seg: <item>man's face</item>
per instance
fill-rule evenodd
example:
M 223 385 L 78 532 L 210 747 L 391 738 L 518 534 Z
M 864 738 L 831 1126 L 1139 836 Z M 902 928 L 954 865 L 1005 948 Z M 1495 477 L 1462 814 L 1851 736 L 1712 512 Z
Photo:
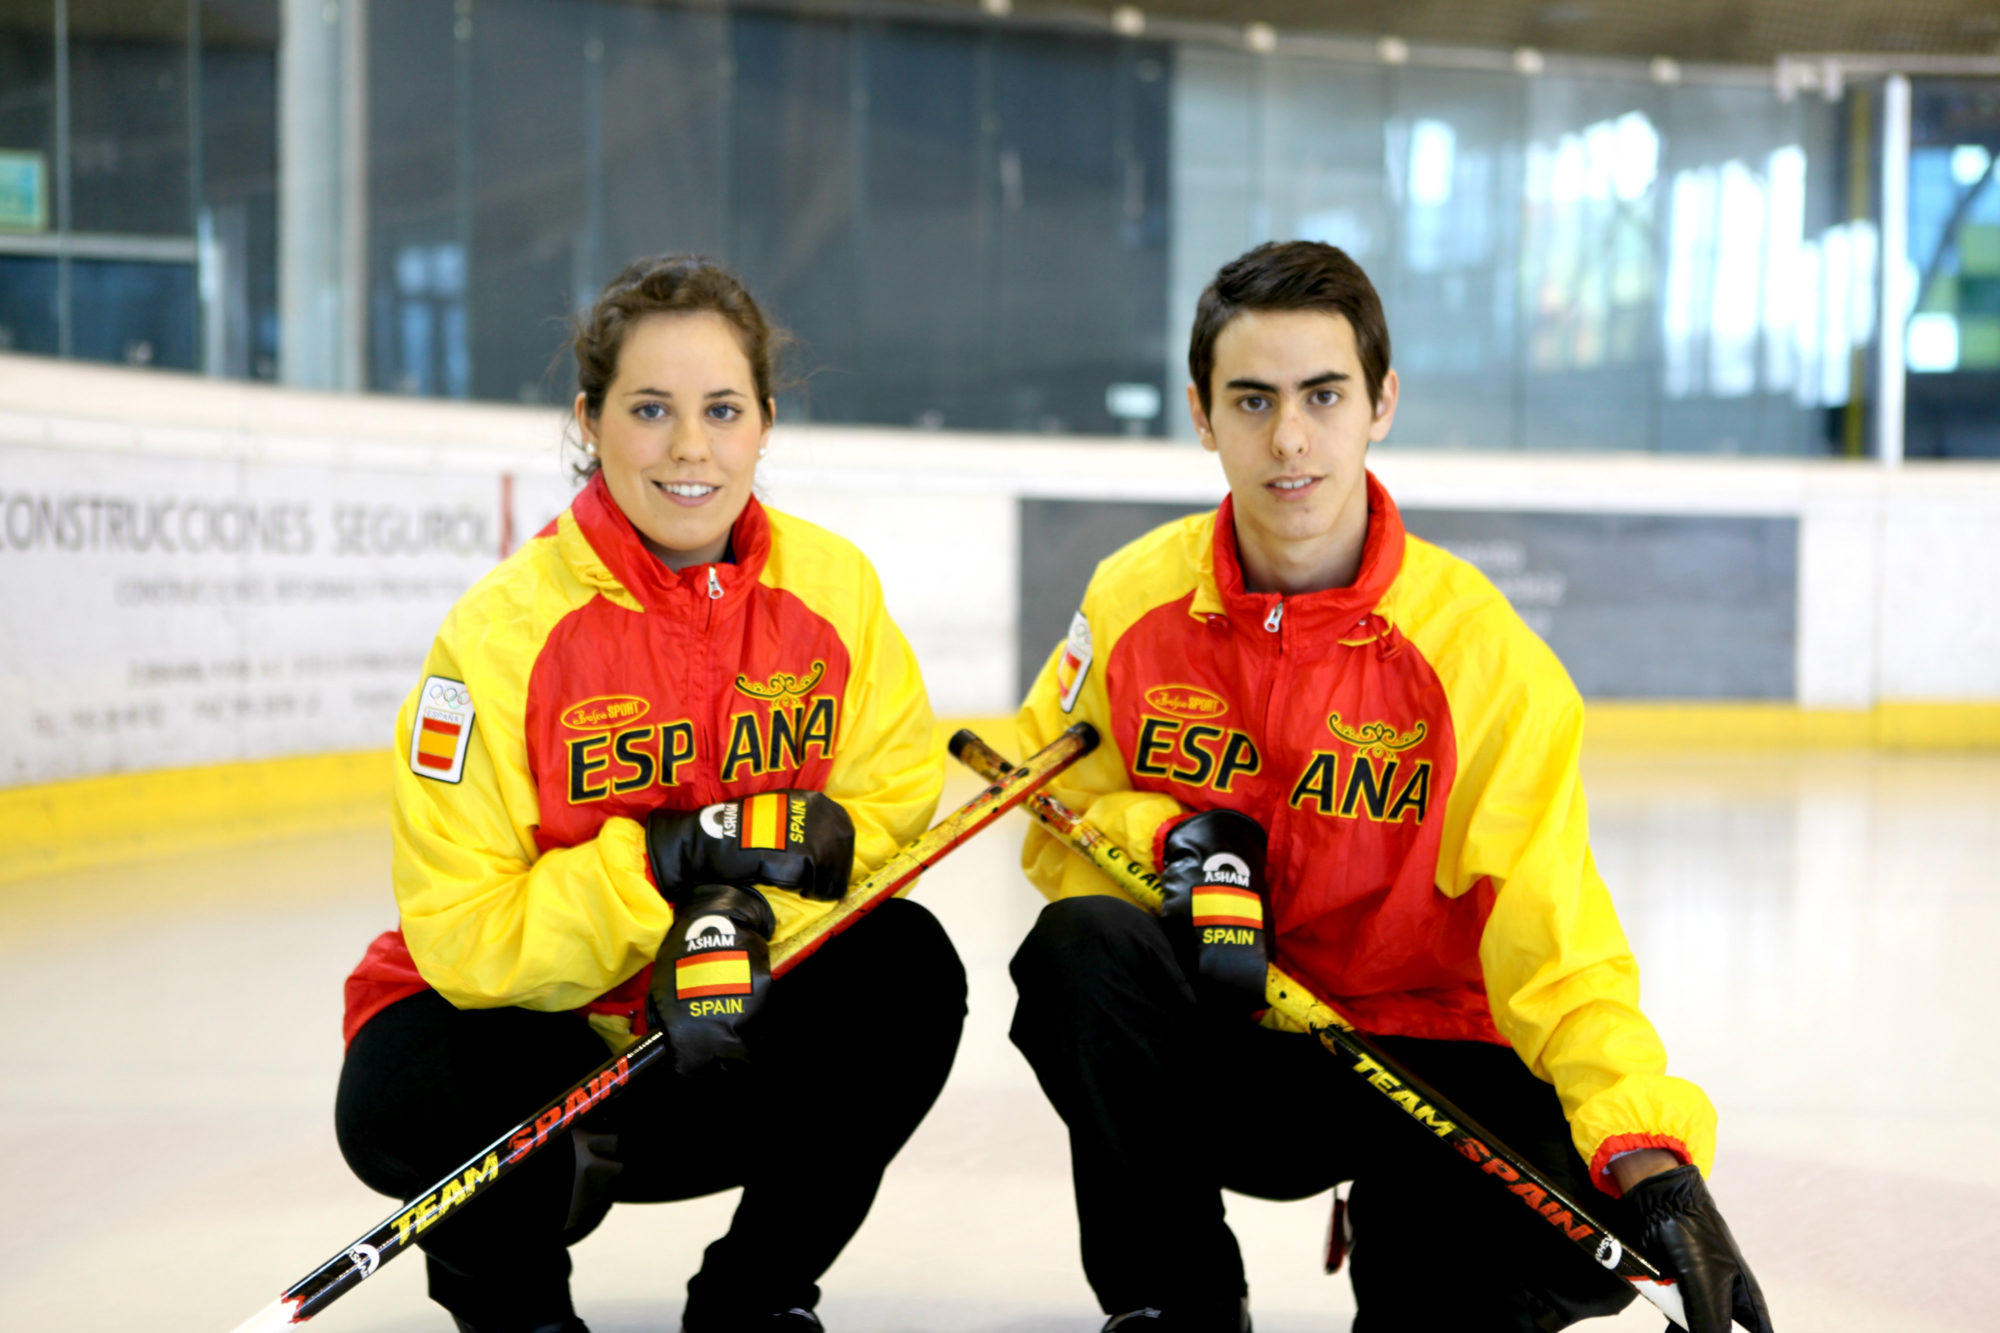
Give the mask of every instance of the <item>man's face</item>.
M 1204 413 L 1193 385 L 1188 386 L 1190 409 L 1204 446 L 1218 454 L 1234 499 L 1238 535 L 1247 567 L 1296 569 L 1339 557 L 1350 544 L 1356 559 L 1366 532 L 1365 458 L 1369 443 L 1385 438 L 1393 420 L 1398 385 L 1393 371 L 1384 377 L 1379 405 L 1370 403 L 1353 328 L 1342 314 L 1310 311 L 1244 311 L 1224 326 L 1216 341 L 1209 412 Z M 1338 582 L 1352 579 L 1351 568 Z

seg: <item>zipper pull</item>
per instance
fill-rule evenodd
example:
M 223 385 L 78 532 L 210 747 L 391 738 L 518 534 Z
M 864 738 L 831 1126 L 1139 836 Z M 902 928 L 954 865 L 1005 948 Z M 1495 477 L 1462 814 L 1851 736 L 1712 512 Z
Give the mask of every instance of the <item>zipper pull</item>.
M 708 588 L 708 595 L 711 600 L 723 598 L 724 593 L 714 566 L 710 565 L 707 572 Z
M 1265 631 L 1277 633 L 1280 629 L 1283 613 L 1283 601 L 1276 602 L 1262 624 Z

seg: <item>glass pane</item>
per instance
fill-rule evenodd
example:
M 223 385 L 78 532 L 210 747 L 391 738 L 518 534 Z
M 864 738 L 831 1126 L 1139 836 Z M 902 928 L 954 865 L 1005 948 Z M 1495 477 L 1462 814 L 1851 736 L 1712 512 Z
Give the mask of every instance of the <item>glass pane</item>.
M 198 231 L 203 243 L 203 263 L 212 274 L 204 311 L 205 370 L 233 378 L 275 379 L 277 369 L 277 74 L 278 0 L 201 0 L 200 115 L 203 176 Z
M 1187 347 L 1198 297 L 1219 267 L 1265 237 L 1260 148 L 1262 57 L 1201 46 L 1186 46 L 1177 51 L 1172 70 L 1171 251 L 1169 292 L 1165 323 L 1164 380 L 1178 401 L 1187 378 Z M 1164 413 L 1171 436 L 1188 440 L 1196 438 L 1183 402 L 1172 401 Z
M 1108 432 L 1122 427 L 1109 406 L 1118 401 L 1137 432 L 1154 429 L 1162 403 L 1157 335 L 1141 327 L 1142 312 L 1152 312 L 1151 329 L 1158 329 L 1164 274 L 1164 217 L 1153 225 L 1148 182 L 1165 170 L 1158 156 L 1165 121 L 1166 48 L 1154 45 L 1005 33 L 991 37 L 981 55 L 989 81 L 982 126 L 989 132 L 981 204 L 985 224 L 978 257 L 984 289 L 975 295 L 990 342 L 981 380 L 969 386 L 960 425 L 1019 430 Z
M 55 227 L 58 217 L 55 189 L 55 53 L 53 0 L 8 6 L 0 16 L 0 232 L 39 232 Z
M 1167 316 L 1173 342 L 1164 351 L 1173 388 L 1185 384 L 1186 345 L 1198 296 L 1220 266 L 1265 239 L 1312 239 L 1337 245 L 1354 257 L 1387 296 L 1394 245 L 1394 218 L 1384 184 L 1384 138 L 1389 76 L 1381 69 L 1301 58 L 1265 57 L 1183 48 L 1174 67 L 1173 301 Z M 1175 404 L 1171 433 L 1194 438 L 1184 410 Z
M 1524 210 L 1520 270 L 1522 361 L 1521 446 L 1534 450 L 1648 449 L 1655 446 L 1659 228 L 1660 89 L 1649 83 L 1545 77 L 1529 81 L 1523 165 Z
M 636 257 L 673 252 L 695 252 L 729 260 L 727 110 L 730 101 L 729 18 L 720 13 L 642 8 L 604 3 L 594 8 L 602 30 L 602 61 L 598 97 L 602 159 L 602 264 L 598 284 Z
M 734 88 L 730 194 L 734 204 L 732 259 L 766 311 L 798 339 L 787 363 L 792 386 L 780 388 L 781 418 L 853 420 L 852 314 L 858 289 L 855 262 L 857 192 L 855 41 L 848 23 L 743 11 L 732 20 Z
M 1667 102 L 1660 186 L 1666 215 L 1660 351 L 1659 448 L 1666 450 L 1777 454 L 1826 451 L 1826 330 L 1819 314 L 1823 282 L 1818 272 L 1835 179 L 1824 139 L 1808 136 L 1830 113 L 1820 98 L 1781 103 L 1765 88 L 1691 86 L 1674 89 Z M 1848 360 L 1849 345 L 1843 338 L 1830 355 Z
M 51 259 L 0 255 L 0 352 L 8 352 L 56 355 L 59 349 L 57 260 Z
M 70 153 L 74 204 L 69 223 L 77 231 L 190 236 L 195 228 L 191 199 L 189 49 L 189 0 L 70 0 Z
M 73 354 L 79 359 L 186 370 L 197 369 L 196 271 L 193 265 L 78 260 L 71 263 L 71 286 Z
M 849 346 L 834 364 L 853 373 L 849 419 L 896 425 L 959 426 L 975 420 L 975 388 L 983 381 L 986 346 L 980 269 L 982 193 L 1010 188 L 982 151 L 981 98 L 991 73 L 978 44 L 959 31 L 913 24 L 867 25 L 860 30 L 866 85 L 862 133 L 862 209 L 857 245 L 859 287 Z
M 1908 287 L 1915 297 L 1906 346 L 1906 457 L 2000 457 L 2000 419 L 1992 407 L 2000 398 L 2000 180 L 2000 80 L 1920 81 L 1913 87 Z
M 470 393 L 470 358 L 465 333 L 465 260 L 460 238 L 459 100 L 464 71 L 459 38 L 453 0 L 397 0 L 396 4 L 372 6 L 368 17 L 369 76 L 369 383 L 376 390 L 463 398 Z
M 989 249 L 984 300 L 989 349 L 959 425 L 1014 430 L 1150 434 L 1162 429 L 1166 404 L 1162 374 L 1166 252 L 1165 200 L 1168 48 L 1161 44 L 1008 33 L 990 38 L 992 171 L 983 200 Z
M 575 5 L 564 0 L 482 0 L 473 12 L 470 171 L 474 238 L 470 268 L 472 393 L 479 398 L 525 401 L 566 399 L 551 376 L 551 359 L 572 300 L 585 300 L 587 239 L 585 56 L 589 35 Z
M 1388 105 L 1388 73 L 1382 69 L 1276 57 L 1268 60 L 1261 137 L 1265 216 L 1258 240 L 1295 238 L 1322 241 L 1342 248 L 1379 282 L 1393 251 L 1395 223 L 1384 168 L 1385 121 Z
M 1385 186 L 1395 205 L 1394 264 L 1380 262 L 1371 270 L 1384 299 L 1402 394 L 1391 440 L 1397 446 L 1493 449 L 1520 447 L 1517 397 L 1520 222 L 1523 202 L 1521 128 L 1525 107 L 1525 81 L 1497 74 L 1405 69 L 1396 74 L 1385 148 Z

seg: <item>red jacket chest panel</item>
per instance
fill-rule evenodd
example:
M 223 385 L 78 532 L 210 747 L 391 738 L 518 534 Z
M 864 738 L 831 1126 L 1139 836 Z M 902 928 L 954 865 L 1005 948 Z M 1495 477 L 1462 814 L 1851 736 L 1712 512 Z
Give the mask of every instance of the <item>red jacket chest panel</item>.
M 1240 616 L 1191 617 L 1189 597 L 1149 611 L 1116 642 L 1106 667 L 1112 727 L 1136 789 L 1163 793 L 1194 809 L 1232 808 L 1256 818 L 1268 833 L 1274 922 L 1280 959 L 1366 1027 L 1403 1030 L 1408 996 L 1420 992 L 1422 1009 L 1460 1016 L 1442 1025 L 1453 1035 L 1493 1039 L 1477 954 L 1491 895 L 1446 896 L 1435 889 L 1439 848 L 1458 757 L 1446 695 L 1434 670 L 1394 627 L 1373 614 L 1345 633 L 1254 628 Z
M 612 816 L 642 819 L 656 808 L 688 810 L 729 798 L 785 787 L 822 789 L 828 780 L 849 666 L 849 653 L 832 626 L 790 593 L 757 585 L 727 600 L 696 597 L 635 612 L 599 596 L 565 618 L 550 633 L 530 675 L 525 724 L 529 761 L 540 805 L 538 842 L 543 850 L 585 843 Z

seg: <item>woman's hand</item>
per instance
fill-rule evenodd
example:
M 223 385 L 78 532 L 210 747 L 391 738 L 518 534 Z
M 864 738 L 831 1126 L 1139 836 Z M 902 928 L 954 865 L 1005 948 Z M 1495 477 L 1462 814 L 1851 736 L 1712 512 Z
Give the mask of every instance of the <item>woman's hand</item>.
M 838 901 L 848 888 L 854 853 L 854 827 L 846 810 L 822 792 L 786 789 L 711 805 L 695 812 L 655 811 L 647 822 L 648 852 L 655 884 L 664 896 L 677 903 L 682 886 L 712 885 L 763 886 L 787 890 L 815 901 Z
M 666 1033 L 678 1074 L 696 1077 L 747 1063 L 750 1057 L 740 1029 L 755 1013 L 769 984 L 768 945 L 775 919 L 765 898 L 753 889 L 704 884 L 689 891 L 676 906 L 675 919 L 655 962 L 647 1004 L 649 1020 Z

